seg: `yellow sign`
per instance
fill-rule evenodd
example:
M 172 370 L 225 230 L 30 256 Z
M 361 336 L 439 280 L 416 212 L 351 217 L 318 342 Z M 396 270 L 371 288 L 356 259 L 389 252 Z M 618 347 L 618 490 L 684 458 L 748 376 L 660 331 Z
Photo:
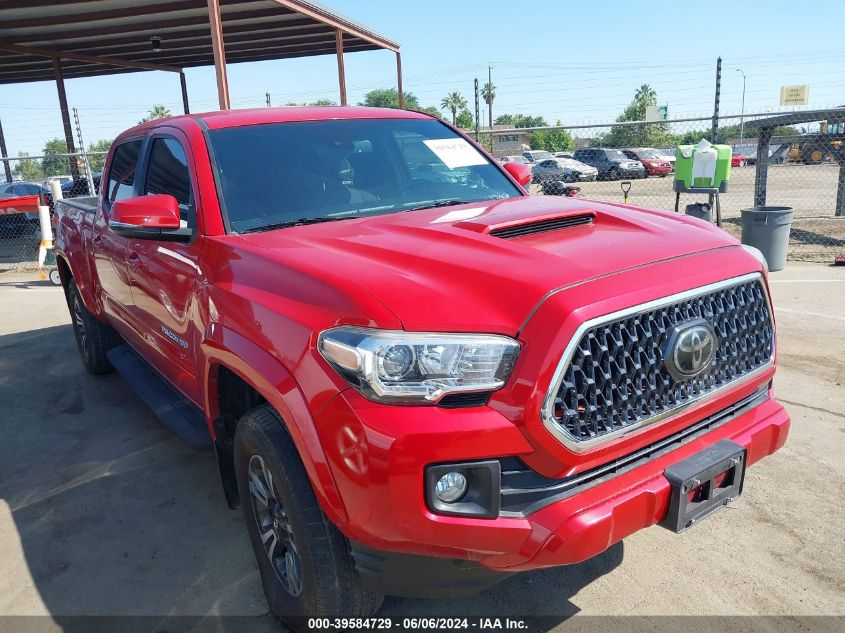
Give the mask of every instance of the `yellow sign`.
M 807 105 L 808 101 L 808 85 L 792 85 L 782 86 L 780 92 L 780 105 Z

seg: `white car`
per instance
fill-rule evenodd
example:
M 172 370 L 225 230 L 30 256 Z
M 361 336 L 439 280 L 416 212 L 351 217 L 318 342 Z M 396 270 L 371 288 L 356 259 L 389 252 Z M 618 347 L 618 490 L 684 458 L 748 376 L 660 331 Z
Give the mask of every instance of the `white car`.
M 530 150 L 522 152 L 522 156 L 526 158 L 530 163 L 536 163 L 541 161 L 555 158 L 551 153 L 545 150 Z
M 661 158 L 668 162 L 672 165 L 674 172 L 675 161 L 676 163 L 675 151 L 674 147 L 669 149 L 663 149 L 653 150 L 661 156 Z

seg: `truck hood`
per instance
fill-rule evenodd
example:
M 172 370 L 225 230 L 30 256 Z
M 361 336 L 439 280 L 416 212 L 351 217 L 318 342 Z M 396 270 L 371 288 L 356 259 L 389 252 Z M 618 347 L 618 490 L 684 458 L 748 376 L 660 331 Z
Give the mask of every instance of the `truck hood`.
M 267 257 L 285 266 L 293 267 L 352 293 L 366 289 L 395 314 L 406 330 L 471 331 L 515 335 L 534 307 L 553 290 L 633 268 L 712 249 L 736 246 L 738 241 L 711 225 L 682 215 L 580 199 L 526 197 L 377 216 L 242 235 L 238 238 L 264 249 Z

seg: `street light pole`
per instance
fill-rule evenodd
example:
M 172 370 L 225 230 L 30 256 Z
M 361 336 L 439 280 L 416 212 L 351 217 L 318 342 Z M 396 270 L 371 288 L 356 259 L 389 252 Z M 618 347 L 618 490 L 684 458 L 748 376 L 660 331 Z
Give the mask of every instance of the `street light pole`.
M 743 144 L 744 138 L 744 106 L 746 86 L 746 77 L 744 71 L 741 69 L 735 69 L 742 74 L 743 80 L 742 102 L 741 107 L 741 119 L 740 142 L 740 146 L 744 145 Z

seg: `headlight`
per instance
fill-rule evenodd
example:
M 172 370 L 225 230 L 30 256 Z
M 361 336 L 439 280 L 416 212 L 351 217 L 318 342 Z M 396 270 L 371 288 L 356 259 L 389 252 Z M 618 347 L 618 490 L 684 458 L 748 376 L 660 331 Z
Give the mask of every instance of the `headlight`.
M 511 338 L 497 335 L 421 333 L 382 330 L 354 327 L 339 327 L 321 332 L 318 341 L 318 350 L 339 374 L 370 400 L 399 404 L 435 404 L 444 396 L 452 393 L 493 391 L 502 387 L 507 380 L 519 351 L 520 345 Z
M 761 251 L 755 247 L 746 244 L 742 244 L 742 246 L 745 250 L 756 258 L 762 265 L 766 273 L 769 272 L 767 260 Z

